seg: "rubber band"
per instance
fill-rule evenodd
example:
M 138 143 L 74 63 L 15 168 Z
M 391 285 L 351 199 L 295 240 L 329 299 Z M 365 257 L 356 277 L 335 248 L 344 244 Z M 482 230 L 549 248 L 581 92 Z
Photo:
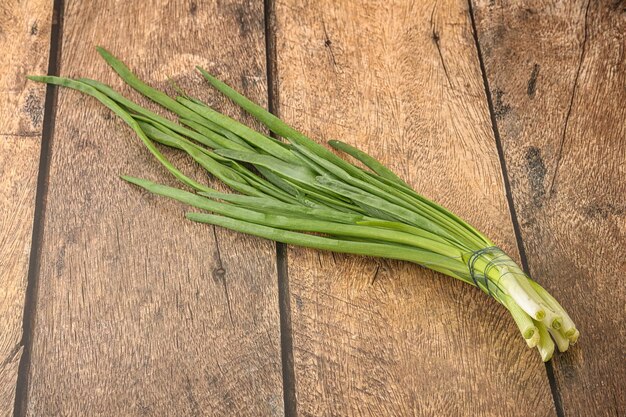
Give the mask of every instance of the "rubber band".
M 490 246 L 471 252 L 467 263 L 469 274 L 474 284 L 486 293 L 495 297 L 494 292 L 503 291 L 500 287 L 499 283 L 503 276 L 510 274 L 523 276 L 529 279 L 528 275 L 518 267 L 516 263 L 500 248 L 496 246 Z M 498 281 L 492 281 L 488 278 L 490 273 L 493 268 L 498 268 Z M 481 258 L 485 260 L 486 264 L 481 271 L 476 269 L 476 262 Z
M 506 255 L 499 247 L 495 246 L 483 248 L 472 253 L 467 263 L 470 276 L 476 287 L 481 288 L 479 284 L 479 279 L 482 281 L 487 293 L 491 296 L 493 296 L 489 284 L 488 273 L 492 268 L 497 266 L 496 260 L 501 257 Z M 492 254 L 490 253 L 497 254 L 494 258 L 490 259 L 484 269 L 482 274 L 477 274 L 475 266 L 476 262 L 482 257 L 487 254 Z M 504 264 L 508 259 L 504 259 Z

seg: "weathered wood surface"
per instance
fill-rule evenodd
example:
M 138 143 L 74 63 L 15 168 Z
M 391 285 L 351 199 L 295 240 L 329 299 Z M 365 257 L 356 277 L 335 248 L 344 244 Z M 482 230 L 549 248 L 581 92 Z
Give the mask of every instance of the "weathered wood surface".
M 626 299 L 624 249 L 626 245 L 626 65 L 625 57 L 626 33 L 626 4 L 622 1 L 590 1 L 562 2 L 536 1 L 520 3 L 479 1 L 476 7 L 477 27 L 495 107 L 515 203 L 532 275 L 548 288 L 564 304 L 576 321 L 582 334 L 579 344 L 553 361 L 556 380 L 565 416 L 616 416 L 626 411 L 626 377 L 624 337 L 626 330 L 624 323 Z
M 278 109 L 281 116 L 318 140 L 341 139 L 363 148 L 396 170 L 417 189 L 466 218 L 496 240 L 506 250 L 517 258 L 516 245 L 469 15 L 467 2 L 342 1 L 302 2 L 279 0 L 275 2 Z M 511 319 L 500 306 L 476 289 L 411 264 L 289 248 L 288 263 L 298 415 L 416 415 L 547 416 L 556 414 L 545 370 L 536 353 L 527 349 Z
M 44 111 L 45 86 L 28 83 L 24 76 L 30 73 L 41 73 L 47 71 L 52 7 L 49 1 L 20 2 L 11 0 L 0 3 L 0 90 L 2 97 L 0 104 L 0 416 L 11 415 L 13 408 L 19 362 L 22 355 L 22 326 L 35 202 L 35 197 Z
M 124 124 L 93 99 L 61 89 L 57 107 L 48 108 L 55 121 L 44 211 L 40 268 L 33 272 L 37 285 L 29 347 L 17 415 L 289 415 L 297 407 L 297 415 L 516 415 L 615 416 L 626 408 L 623 336 L 626 294 L 620 279 L 624 274 L 626 128 L 624 51 L 626 28 L 624 2 L 507 2 L 478 0 L 472 3 L 479 41 L 518 221 L 531 273 L 566 305 L 584 333 L 578 345 L 553 360 L 556 411 L 545 369 L 534 352 L 527 349 L 504 310 L 475 289 L 410 264 L 288 248 L 289 310 L 283 318 L 285 358 L 286 408 L 283 404 L 279 303 L 274 245 L 262 240 L 183 221 L 183 206 L 138 191 L 116 179 L 121 172 L 172 183 Z M 192 69 L 200 63 L 260 103 L 268 104 L 264 17 L 268 17 L 270 77 L 273 81 L 272 106 L 281 116 L 321 142 L 335 137 L 360 146 L 391 166 L 419 190 L 470 220 L 519 259 L 467 2 L 339 1 L 301 2 L 293 0 L 257 1 L 122 2 L 102 0 L 85 7 L 83 2 L 65 0 L 60 74 L 93 77 L 130 93 L 98 57 L 93 46 L 99 43 L 118 55 L 152 84 L 172 92 L 167 77 L 234 116 L 243 115 L 207 88 Z M 0 4 L 0 88 L 4 94 L 0 115 L 0 415 L 11 415 L 22 348 L 22 325 L 46 87 L 25 81 L 24 75 L 47 71 L 52 9 L 51 1 L 10 2 Z M 190 161 L 168 152 L 187 172 L 201 174 Z
M 52 148 L 35 324 L 26 411 L 30 416 L 77 415 L 283 415 L 275 252 L 273 243 L 194 224 L 183 219 L 184 206 L 152 197 L 122 182 L 117 176 L 124 173 L 171 183 L 171 178 L 151 157 L 128 127 L 92 98 L 63 88 L 59 94 Z M 262 104 L 266 102 L 263 6 L 261 2 L 207 1 L 175 2 L 154 1 L 140 2 L 97 1 L 89 5 L 77 0 L 65 2 L 60 75 L 90 77 L 108 82 L 125 92 L 130 92 L 98 56 L 93 46 L 102 44 L 124 60 L 148 82 L 173 93 L 166 79 L 171 76 L 183 89 L 213 102 L 208 89 L 193 67 L 201 64 L 223 77 Z M 178 156 L 173 160 L 191 174 L 201 175 L 191 162 Z M 219 108 L 232 112 L 232 104 L 216 101 Z

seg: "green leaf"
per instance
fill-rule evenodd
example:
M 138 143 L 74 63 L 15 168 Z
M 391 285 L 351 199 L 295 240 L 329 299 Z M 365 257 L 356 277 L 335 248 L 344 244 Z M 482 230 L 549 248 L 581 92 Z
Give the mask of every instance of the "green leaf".
M 236 134 L 251 145 L 260 149 L 275 157 L 287 162 L 297 162 L 297 158 L 286 148 L 278 144 L 270 138 L 227 116 L 221 114 L 207 106 L 200 105 L 184 98 L 179 97 L 179 101 L 186 107 L 202 117 L 215 123 L 223 127 Z
M 331 147 L 342 151 L 354 157 L 380 176 L 396 183 L 404 187 L 410 188 L 407 184 L 394 173 L 374 158 L 359 149 L 341 141 L 335 140 L 327 141 Z
M 211 122 L 204 119 L 197 121 L 181 118 L 180 117 L 179 122 L 193 129 L 203 135 L 210 138 L 214 138 L 214 141 L 219 144 L 213 148 L 222 148 L 240 150 L 252 150 L 253 148 L 239 137 L 231 132 L 218 126 Z
M 88 85 L 78 81 L 66 78 L 51 76 L 29 76 L 28 78 L 35 81 L 63 86 L 77 90 L 89 95 L 97 99 L 110 109 L 129 125 L 140 138 L 146 147 L 165 168 L 180 181 L 189 186 L 198 190 L 205 191 L 212 191 L 212 189 L 186 176 L 165 158 L 143 131 L 135 120 L 114 101 L 96 89 Z
M 98 52 L 104 59 L 125 82 L 133 88 L 142 94 L 172 111 L 181 116 L 191 118 L 197 117 L 187 108 L 162 92 L 153 88 L 142 81 L 121 61 L 115 57 L 108 51 L 101 46 L 96 47 Z
M 283 177 L 305 184 L 312 184 L 315 180 L 316 173 L 306 167 L 289 163 L 269 155 L 262 155 L 257 153 L 245 151 L 237 151 L 222 149 L 217 149 L 216 153 L 225 157 L 263 167 Z
M 335 239 L 269 227 L 250 222 L 227 217 L 201 213 L 187 213 L 186 217 L 193 221 L 221 226 L 233 230 L 269 239 L 283 243 L 312 248 L 333 251 L 333 252 L 354 254 L 409 261 L 425 265 L 432 269 L 447 269 L 456 273 L 462 273 L 459 263 L 451 260 L 445 256 L 419 249 L 406 246 L 388 245 L 384 244 Z
M 282 213 L 297 216 L 306 219 L 319 219 L 349 224 L 357 224 L 363 219 L 363 215 L 352 214 L 320 206 L 312 207 L 295 204 L 289 204 L 263 198 L 245 196 L 236 194 L 227 194 L 215 192 L 205 193 L 201 192 L 200 194 L 215 199 L 219 199 L 245 207 L 254 210 L 272 214 Z
M 197 142 L 210 147 L 215 148 L 216 143 L 211 141 L 210 137 L 206 137 L 198 133 L 177 124 L 155 113 L 136 104 L 117 92 L 107 85 L 91 79 L 82 78 L 77 80 L 93 87 L 122 106 L 131 111 L 156 122 L 168 128 Z

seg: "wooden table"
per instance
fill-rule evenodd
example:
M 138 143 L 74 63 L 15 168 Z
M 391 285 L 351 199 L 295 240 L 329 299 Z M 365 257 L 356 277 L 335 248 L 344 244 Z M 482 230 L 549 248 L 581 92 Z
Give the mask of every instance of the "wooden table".
M 0 5 L 0 209 L 0 415 L 24 416 L 366 415 L 478 416 L 616 416 L 626 411 L 624 245 L 626 241 L 626 4 L 622 1 L 445 1 L 149 0 L 145 1 L 7 0 Z M 103 45 L 119 56 L 151 84 L 173 93 L 168 78 L 232 115 L 252 121 L 206 86 L 193 67 L 200 64 L 316 139 L 341 138 L 374 154 L 427 196 L 447 206 L 487 233 L 567 307 L 583 334 L 578 345 L 544 365 L 535 351 L 528 350 L 505 310 L 476 289 L 411 264 L 293 248 L 183 220 L 184 206 L 156 198 L 122 183 L 117 176 L 126 173 L 167 182 L 169 178 L 123 123 L 90 97 L 26 81 L 25 75 L 46 73 L 96 78 L 130 93 L 98 57 L 94 45 Z M 190 161 L 177 156 L 176 163 L 199 173 Z

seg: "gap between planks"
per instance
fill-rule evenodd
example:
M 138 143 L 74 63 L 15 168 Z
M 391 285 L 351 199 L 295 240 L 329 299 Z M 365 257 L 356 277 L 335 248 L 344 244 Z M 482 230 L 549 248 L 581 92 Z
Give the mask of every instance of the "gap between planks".
M 291 320 L 291 312 L 289 282 L 287 245 L 276 241 L 276 256 L 278 295 L 280 322 L 280 336 L 284 413 L 286 417 L 297 417 L 297 412 L 295 377 L 295 370 L 293 350 L 293 338 Z M 272 114 L 279 115 L 279 98 L 277 78 L 276 36 L 275 25 L 275 0 L 264 0 L 264 24 L 266 63 L 266 74 L 268 97 L 268 109 Z M 274 133 L 270 132 L 271 137 L 277 137 Z
M 41 249 L 49 177 L 51 141 L 54 133 L 57 102 L 57 86 L 47 84 L 46 91 L 44 113 L 36 191 L 35 204 L 26 290 L 25 295 L 23 321 L 23 331 L 21 343 L 23 347 L 23 353 L 20 359 L 16 384 L 14 410 L 13 417 L 24 417 L 27 411 L 33 333 L 35 325 L 38 289 L 40 271 Z M 59 75 L 59 67 L 63 30 L 64 0 L 54 0 L 52 15 L 49 56 L 47 75 Z
M 524 272 L 530 275 L 530 270 L 522 235 L 512 195 L 510 181 L 506 165 L 502 143 L 499 131 L 491 92 L 479 41 L 474 12 L 472 4 L 472 0 L 468 0 L 468 11 L 471 23 L 472 33 L 474 40 L 485 92 L 490 118 L 503 179 L 506 196 L 521 262 Z M 550 386 L 557 417 L 564 417 L 564 413 L 560 391 L 555 378 L 553 366 L 551 361 L 545 363 L 546 372 Z

